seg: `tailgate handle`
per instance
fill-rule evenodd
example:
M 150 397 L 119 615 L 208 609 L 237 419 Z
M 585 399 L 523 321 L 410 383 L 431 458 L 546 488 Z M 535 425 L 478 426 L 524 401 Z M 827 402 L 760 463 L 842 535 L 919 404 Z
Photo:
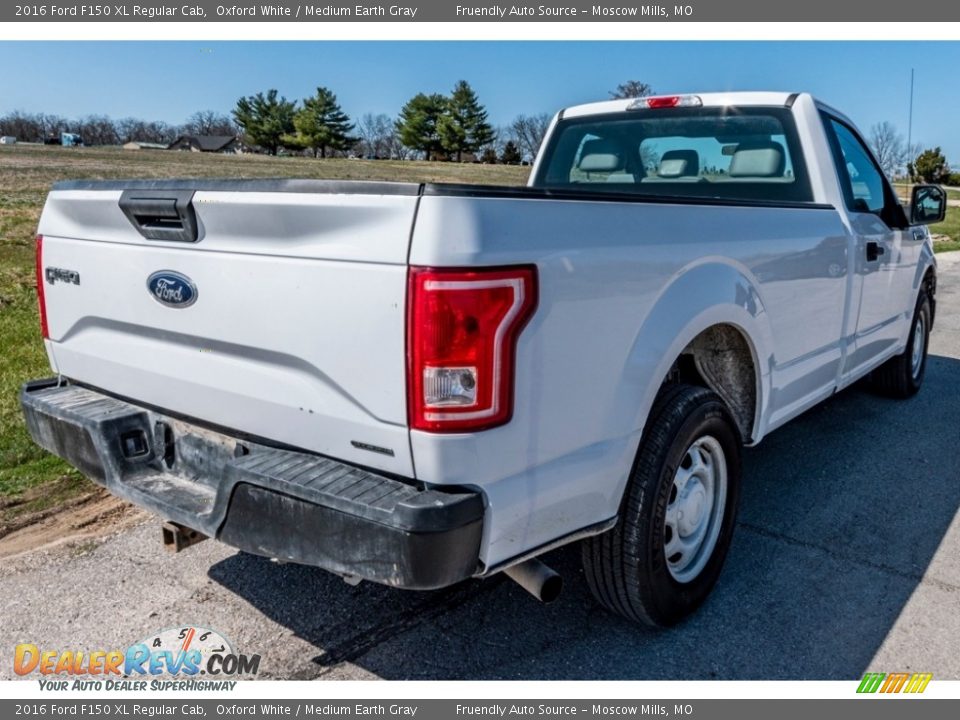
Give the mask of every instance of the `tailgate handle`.
M 195 191 L 124 190 L 119 201 L 119 206 L 133 226 L 145 239 L 179 242 L 198 242 L 198 225 L 192 201 Z

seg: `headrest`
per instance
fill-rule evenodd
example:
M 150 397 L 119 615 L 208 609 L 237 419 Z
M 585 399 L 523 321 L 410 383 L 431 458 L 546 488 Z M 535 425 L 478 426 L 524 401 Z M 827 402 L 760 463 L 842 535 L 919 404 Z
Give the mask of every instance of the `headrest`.
M 614 172 L 622 169 L 625 164 L 621 145 L 613 141 L 601 139 L 584 142 L 578 167 L 583 172 Z
M 729 177 L 779 177 L 783 175 L 785 168 L 785 155 L 783 147 L 778 143 L 770 141 L 762 141 L 760 142 L 744 142 L 738 146 L 731 160 L 729 171 Z
M 681 149 L 665 152 L 661 158 L 657 174 L 662 178 L 695 177 L 699 175 L 699 156 L 695 150 Z

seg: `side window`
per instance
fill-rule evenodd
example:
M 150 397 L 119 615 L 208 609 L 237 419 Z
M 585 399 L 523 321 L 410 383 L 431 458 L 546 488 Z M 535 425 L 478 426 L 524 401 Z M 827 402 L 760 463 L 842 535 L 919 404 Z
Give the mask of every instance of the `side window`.
M 887 204 L 886 188 L 884 177 L 873 161 L 871 156 L 860 140 L 849 128 L 830 117 L 828 121 L 837 141 L 845 172 L 839 172 L 849 210 L 856 212 L 882 214 Z M 841 158 L 836 158 L 839 164 Z

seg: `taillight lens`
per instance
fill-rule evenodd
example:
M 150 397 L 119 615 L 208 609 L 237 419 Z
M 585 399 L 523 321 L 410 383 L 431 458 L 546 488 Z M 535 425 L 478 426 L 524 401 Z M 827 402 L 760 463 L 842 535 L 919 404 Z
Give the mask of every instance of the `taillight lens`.
M 36 282 L 39 310 L 42 336 L 45 340 L 49 338 L 49 333 L 46 309 L 44 283 L 44 277 L 42 255 L 43 239 L 43 235 L 37 235 L 36 240 L 35 262 L 36 268 Z
M 537 302 L 537 274 L 534 265 L 481 269 L 453 269 L 411 268 L 409 273 L 407 342 L 408 350 L 408 402 L 410 425 L 415 429 L 437 432 L 458 432 L 482 430 L 508 422 L 512 414 L 515 355 L 518 335 L 533 313 Z

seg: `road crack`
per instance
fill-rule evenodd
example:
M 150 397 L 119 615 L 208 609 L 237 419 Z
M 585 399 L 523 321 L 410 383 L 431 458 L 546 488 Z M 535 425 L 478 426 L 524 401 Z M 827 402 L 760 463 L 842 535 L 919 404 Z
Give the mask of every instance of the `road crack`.
M 929 576 L 924 573 L 908 572 L 892 566 L 837 553 L 831 548 L 808 541 L 796 538 L 776 530 L 742 521 L 736 524 L 747 531 L 791 545 L 824 554 L 839 561 L 853 563 L 885 574 L 919 583 L 933 586 L 946 591 L 953 592 L 960 590 L 958 586 L 940 579 Z

